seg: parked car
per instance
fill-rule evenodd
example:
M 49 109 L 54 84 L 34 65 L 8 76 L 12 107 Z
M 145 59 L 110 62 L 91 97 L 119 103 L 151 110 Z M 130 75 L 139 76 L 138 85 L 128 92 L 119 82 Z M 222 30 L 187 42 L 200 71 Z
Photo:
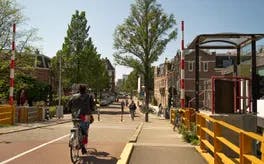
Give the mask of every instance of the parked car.
M 102 100 L 101 98 L 100 105 L 101 106 L 106 106 L 110 104 L 111 103 L 110 99 L 104 98 Z

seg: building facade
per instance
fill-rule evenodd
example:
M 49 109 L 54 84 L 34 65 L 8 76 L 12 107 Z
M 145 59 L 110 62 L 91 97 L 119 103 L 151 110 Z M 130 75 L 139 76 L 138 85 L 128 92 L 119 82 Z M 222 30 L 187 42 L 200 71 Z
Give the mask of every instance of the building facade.
M 159 66 L 155 68 L 154 75 L 154 95 L 158 103 L 163 105 L 161 106 L 171 106 L 180 107 L 180 57 L 179 52 L 171 61 L 167 60 Z M 184 50 L 185 60 L 185 79 L 184 77 L 185 85 L 185 103 L 186 108 L 189 104 L 191 107 L 194 103 L 195 92 L 195 52 L 191 50 Z M 216 67 L 216 52 L 202 51 L 201 49 L 199 57 L 200 64 L 199 62 L 200 80 L 200 90 L 202 91 L 208 80 L 211 79 L 211 76 L 216 76 L 221 75 L 222 69 Z M 204 95 L 201 91 L 201 100 L 200 98 L 201 104 L 202 104 L 204 100 Z

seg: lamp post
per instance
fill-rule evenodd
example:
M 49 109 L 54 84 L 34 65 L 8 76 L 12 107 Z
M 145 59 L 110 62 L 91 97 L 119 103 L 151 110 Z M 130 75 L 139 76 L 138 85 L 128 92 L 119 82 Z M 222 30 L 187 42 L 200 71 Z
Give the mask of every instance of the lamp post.
M 58 90 L 59 90 L 58 92 L 59 100 L 56 112 L 56 117 L 59 118 L 63 118 L 63 106 L 61 106 L 61 96 L 62 98 L 61 91 L 62 90 L 61 83 L 61 61 L 62 63 L 61 58 L 62 54 L 59 54 L 59 86 Z

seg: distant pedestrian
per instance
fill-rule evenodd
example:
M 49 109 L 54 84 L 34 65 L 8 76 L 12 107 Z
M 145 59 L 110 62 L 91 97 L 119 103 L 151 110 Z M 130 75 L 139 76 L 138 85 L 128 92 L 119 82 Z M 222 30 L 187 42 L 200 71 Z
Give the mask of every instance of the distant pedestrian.
M 19 98 L 19 105 L 23 106 L 27 104 L 27 98 L 26 91 L 23 89 L 22 88 Z
M 135 115 L 135 111 L 137 107 L 136 106 L 136 105 L 133 100 L 132 101 L 129 106 L 130 113 L 132 121 L 133 120 L 134 120 Z
M 121 121 L 123 121 L 123 116 L 125 103 L 123 99 L 121 102 Z
M 160 103 L 158 107 L 158 115 L 159 117 L 162 113 L 162 104 Z
M 125 103 L 123 99 L 121 102 L 121 108 L 122 114 L 124 111 L 124 109 Z

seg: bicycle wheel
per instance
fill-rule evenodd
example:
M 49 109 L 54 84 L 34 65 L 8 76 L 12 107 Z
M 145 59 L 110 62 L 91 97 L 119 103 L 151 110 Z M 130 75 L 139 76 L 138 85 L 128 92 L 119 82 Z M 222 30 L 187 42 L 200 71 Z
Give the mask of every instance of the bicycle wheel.
M 79 142 L 77 137 L 74 137 L 71 143 L 70 148 L 70 155 L 72 163 L 76 163 L 79 159 L 79 153 L 80 149 L 78 145 L 79 145 L 78 141 Z

